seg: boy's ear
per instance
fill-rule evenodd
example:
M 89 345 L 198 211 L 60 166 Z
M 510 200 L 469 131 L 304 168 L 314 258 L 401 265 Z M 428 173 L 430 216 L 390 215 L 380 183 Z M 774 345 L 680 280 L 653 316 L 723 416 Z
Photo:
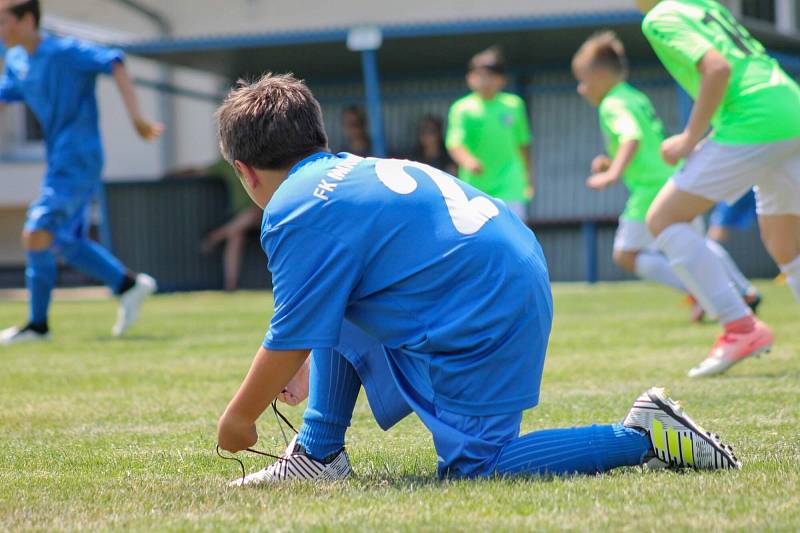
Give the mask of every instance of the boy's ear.
M 240 177 L 251 190 L 258 188 L 259 180 L 255 170 L 249 165 L 238 160 L 234 161 L 235 168 Z

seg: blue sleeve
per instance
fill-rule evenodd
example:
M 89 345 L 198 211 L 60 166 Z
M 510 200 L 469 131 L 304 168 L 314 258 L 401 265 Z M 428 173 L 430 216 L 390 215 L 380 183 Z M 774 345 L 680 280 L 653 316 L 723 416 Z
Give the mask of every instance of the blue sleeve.
M 70 65 L 79 71 L 88 73 L 107 74 L 111 74 L 114 63 L 120 62 L 124 62 L 124 55 L 122 51 L 118 49 L 108 48 L 93 44 L 80 41 L 75 41 L 65 49 L 65 56 Z
M 2 73 L 0 76 L 0 102 L 5 102 L 7 103 L 21 101 L 23 100 L 23 96 L 16 85 L 13 76 L 5 66 Z
M 265 348 L 278 350 L 324 348 L 331 348 L 337 346 L 345 311 L 352 291 L 361 276 L 361 262 L 347 245 L 338 239 L 321 231 L 298 226 L 284 225 L 266 232 L 262 238 L 262 244 L 269 258 L 269 268 L 272 274 L 275 311 L 267 334 L 263 344 Z

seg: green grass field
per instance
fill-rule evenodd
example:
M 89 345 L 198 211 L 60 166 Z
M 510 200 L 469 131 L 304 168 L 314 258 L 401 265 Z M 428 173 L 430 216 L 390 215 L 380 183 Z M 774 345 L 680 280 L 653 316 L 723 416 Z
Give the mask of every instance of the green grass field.
M 52 320 L 55 336 L 51 343 L 0 349 L 0 529 L 9 531 L 66 529 L 137 530 L 392 531 L 523 531 L 549 529 L 656 531 L 695 529 L 800 531 L 800 356 L 799 310 L 787 289 L 765 282 L 764 318 L 775 327 L 777 346 L 768 357 L 744 363 L 722 378 L 692 381 L 685 377 L 686 370 L 704 356 L 718 329 L 713 325 L 690 325 L 675 293 L 641 284 L 555 286 L 556 318 L 539 407 L 525 415 L 523 430 L 619 421 L 635 397 L 651 384 L 667 385 L 697 420 L 732 443 L 745 467 L 734 473 L 644 472 L 634 467 L 595 477 L 437 483 L 431 438 L 416 418 L 410 417 L 386 434 L 375 425 L 362 396 L 348 439 L 355 476 L 346 482 L 323 486 L 292 486 L 238 490 L 225 488 L 226 481 L 237 476 L 237 465 L 214 456 L 215 421 L 242 378 L 267 326 L 272 302 L 268 293 L 167 295 L 155 297 L 128 338 L 114 341 L 109 334 L 115 311 L 114 301 L 56 301 Z M 260 422 L 260 447 L 276 454 L 285 447 L 271 415 Z M 15 324 L 25 316 L 25 303 L 4 301 L 0 303 L 0 325 Z M 249 470 L 265 465 L 259 458 L 243 457 Z M 285 412 L 299 423 L 303 411 L 299 407 Z

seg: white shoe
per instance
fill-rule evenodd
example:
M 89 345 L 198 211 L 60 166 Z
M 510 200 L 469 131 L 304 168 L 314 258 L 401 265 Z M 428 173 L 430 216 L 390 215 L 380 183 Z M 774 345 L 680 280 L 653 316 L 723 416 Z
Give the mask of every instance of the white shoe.
M 135 284 L 120 297 L 120 302 L 116 322 L 112 329 L 112 335 L 119 337 L 128 330 L 138 318 L 141 307 L 145 299 L 157 291 L 157 284 L 155 279 L 146 274 L 137 274 Z
M 344 448 L 322 463 L 308 456 L 302 446 L 296 442 L 296 435 L 289 444 L 282 457 L 266 468 L 262 470 L 230 482 L 229 486 L 233 487 L 242 486 L 255 486 L 265 484 L 290 481 L 309 481 L 313 482 L 342 480 L 350 476 L 352 472 L 348 456 Z
M 674 468 L 689 468 L 711 470 L 738 469 L 742 466 L 730 446 L 722 443 L 719 436 L 706 431 L 692 420 L 675 401 L 671 399 L 663 388 L 653 387 L 641 395 L 636 401 L 623 422 L 624 426 L 646 431 L 649 435 L 653 449 L 653 460 L 658 460 Z
M 49 333 L 39 333 L 26 326 L 24 327 L 13 327 L 0 331 L 0 345 L 8 345 L 25 343 L 38 342 L 49 340 Z

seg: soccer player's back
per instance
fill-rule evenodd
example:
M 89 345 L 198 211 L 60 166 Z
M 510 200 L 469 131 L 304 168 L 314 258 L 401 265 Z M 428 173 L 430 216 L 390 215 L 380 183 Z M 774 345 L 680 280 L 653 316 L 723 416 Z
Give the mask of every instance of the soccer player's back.
M 660 249 L 668 256 L 682 280 L 704 305 L 718 316 L 725 329 L 707 358 L 689 373 L 694 377 L 719 373 L 746 358 L 768 350 L 772 344 L 772 333 L 766 325 L 754 318 L 725 277 L 723 266 L 703 240 L 691 232 L 686 222 L 721 201 L 733 202 L 757 184 L 757 210 L 765 246 L 784 272 L 795 295 L 800 299 L 800 121 L 800 88 L 765 51 L 764 47 L 718 2 L 707 0 L 636 0 L 646 15 L 641 28 L 665 67 L 696 101 L 685 131 L 664 141 L 661 151 L 666 161 L 672 163 L 688 157 L 685 167 L 665 186 L 648 214 L 648 224 Z M 707 141 L 700 145 L 710 126 L 713 130 Z
M 388 347 L 415 352 L 417 358 L 425 358 L 432 368 L 470 363 L 473 370 L 497 375 L 497 379 L 476 383 L 440 381 L 433 372 L 431 379 L 443 404 L 447 406 L 449 391 L 471 387 L 470 401 L 481 409 L 496 409 L 500 390 L 519 401 L 518 408 L 534 406 L 539 393 L 534 379 L 542 365 L 552 311 L 544 259 L 535 237 L 502 202 L 493 201 L 443 172 L 426 165 L 408 161 L 364 159 L 354 155 L 319 153 L 299 163 L 271 200 L 262 235 L 274 277 L 275 299 L 278 303 L 302 297 L 304 306 L 278 306 L 267 341 L 274 348 L 287 347 L 283 338 L 299 341 L 334 340 L 340 333 L 342 315 L 330 309 L 346 309 L 347 318 Z M 507 382 L 509 375 L 531 378 L 522 386 Z M 541 320 L 549 325 L 533 338 Z M 508 317 L 514 315 L 517 327 L 509 328 Z M 538 354 L 538 358 L 518 356 L 524 352 Z M 404 357 L 396 359 L 401 368 L 408 362 Z M 450 354 L 445 358 L 433 358 L 432 354 Z M 514 371 L 498 373 L 497 368 Z

